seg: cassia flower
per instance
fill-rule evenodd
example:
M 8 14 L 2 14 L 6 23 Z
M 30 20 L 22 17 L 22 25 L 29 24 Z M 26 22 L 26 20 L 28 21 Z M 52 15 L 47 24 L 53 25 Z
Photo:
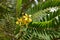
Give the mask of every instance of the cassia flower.
M 31 15 L 28 15 L 27 14 L 23 15 L 21 18 L 17 18 L 17 20 L 16 24 L 20 24 L 21 22 L 21 25 L 25 25 L 30 23 L 31 21 L 32 23 Z

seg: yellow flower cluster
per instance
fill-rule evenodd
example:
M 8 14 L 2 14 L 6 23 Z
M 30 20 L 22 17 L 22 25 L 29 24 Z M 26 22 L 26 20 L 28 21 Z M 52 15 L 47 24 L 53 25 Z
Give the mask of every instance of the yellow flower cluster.
M 17 18 L 16 24 L 25 25 L 30 23 L 31 21 L 32 23 L 31 15 L 28 15 L 27 14 L 23 15 L 21 18 Z

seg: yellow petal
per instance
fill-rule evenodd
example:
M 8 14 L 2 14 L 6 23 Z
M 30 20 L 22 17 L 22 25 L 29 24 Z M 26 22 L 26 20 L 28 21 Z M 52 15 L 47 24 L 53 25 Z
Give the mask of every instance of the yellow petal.
M 28 18 L 25 18 L 25 20 L 28 20 Z
M 29 22 L 32 22 L 32 20 L 33 19 L 29 18 Z
M 16 24 L 19 24 L 18 20 L 17 22 L 16 20 Z
M 27 21 L 25 21 L 24 24 L 25 26 L 27 23 Z
M 22 18 L 18 19 L 19 22 L 23 21 L 22 20 Z
M 26 18 L 26 16 L 23 16 L 23 18 Z

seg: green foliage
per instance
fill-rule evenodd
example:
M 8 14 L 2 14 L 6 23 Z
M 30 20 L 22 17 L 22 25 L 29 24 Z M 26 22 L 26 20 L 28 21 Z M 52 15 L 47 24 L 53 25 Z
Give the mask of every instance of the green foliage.
M 60 6 L 60 1 L 59 0 L 55 0 L 51 1 L 53 0 L 48 0 L 48 1 L 40 3 L 39 4 L 34 6 L 33 8 L 29 8 L 27 11 L 27 13 L 33 14 L 34 13 L 35 13 L 40 10 L 43 10 L 50 7 Z M 28 10 L 29 10 L 29 11 L 28 12 Z
M 0 31 L 1 31 L 0 35 L 1 39 L 0 40 L 56 40 L 60 39 L 60 0 L 46 0 L 45 2 L 41 1 L 38 2 L 38 5 L 35 4 L 35 1 L 28 0 L 30 1 L 26 0 L 16 0 L 16 4 L 14 6 L 15 6 L 15 10 L 14 7 L 12 7 L 13 5 L 8 2 L 6 1 L 8 0 L 3 0 L 5 1 L 1 1 L 0 4 Z M 20 17 L 21 12 L 22 13 L 27 13 L 32 15 L 32 19 L 33 21 L 28 25 L 28 29 L 25 24 L 25 26 L 16 25 L 15 23 L 17 19 L 16 17 Z M 54 11 L 55 12 L 51 12 L 52 7 L 53 8 L 57 8 L 58 8 L 57 12 L 55 9 L 53 9 Z M 32 4 L 34 4 L 34 7 L 31 7 Z
M 16 15 L 19 15 L 21 12 L 22 0 L 17 0 L 16 5 Z

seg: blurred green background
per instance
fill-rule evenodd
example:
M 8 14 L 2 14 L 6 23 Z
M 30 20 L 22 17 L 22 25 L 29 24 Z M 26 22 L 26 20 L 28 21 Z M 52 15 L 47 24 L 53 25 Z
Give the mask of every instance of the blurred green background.
M 0 40 L 60 40 L 60 0 L 0 0 Z M 33 21 L 30 23 L 29 24 L 28 26 L 27 24 L 28 28 L 27 29 L 25 24 L 22 28 L 21 26 L 16 24 L 17 18 L 20 18 L 22 15 L 22 13 L 29 14 L 31 14 L 33 16 L 31 17 Z

